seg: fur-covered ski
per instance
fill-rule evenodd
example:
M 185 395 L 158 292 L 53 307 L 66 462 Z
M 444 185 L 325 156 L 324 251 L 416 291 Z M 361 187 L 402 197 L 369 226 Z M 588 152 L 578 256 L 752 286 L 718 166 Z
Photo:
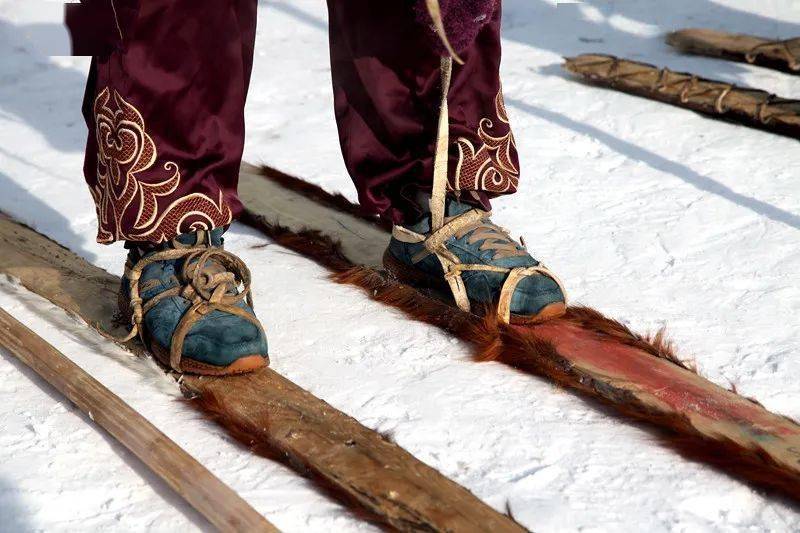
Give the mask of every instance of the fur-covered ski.
M 707 381 L 676 358 L 662 334 L 651 337 L 638 336 L 622 324 L 586 307 L 570 307 L 566 316 L 536 326 L 501 326 L 491 311 L 482 318 L 459 310 L 439 295 L 420 292 L 393 279 L 380 269 L 381 257 L 389 238 L 386 225 L 361 213 L 358 207 L 339 195 L 331 195 L 316 186 L 274 170 L 245 166 L 240 177 L 240 195 L 247 209 L 243 221 L 263 231 L 275 241 L 310 258 L 332 271 L 335 280 L 363 288 L 370 297 L 405 311 L 410 317 L 437 325 L 474 344 L 476 359 L 501 361 L 525 371 L 541 375 L 614 407 L 621 414 L 643 420 L 668 431 L 659 432 L 665 442 L 685 455 L 707 463 L 763 487 L 772 487 L 800 501 L 800 425 L 787 418 L 770 412 L 757 403 Z
M 800 38 L 779 40 L 744 34 L 737 34 L 702 28 L 678 30 L 667 35 L 666 42 L 681 52 L 719 58 L 758 65 L 795 74 L 800 73 Z
M 404 531 L 492 531 L 519 532 L 525 530 L 510 518 L 490 508 L 465 489 L 415 458 L 403 449 L 270 369 L 266 368 L 251 374 L 219 378 L 183 375 L 179 382 L 190 398 L 189 403 L 228 429 L 231 434 L 253 451 L 280 460 L 319 483 L 324 490 L 360 512 L 364 518 Z M 47 299 L 100 331 L 119 335 L 125 332 L 114 321 L 119 279 L 97 267 L 31 229 L 0 215 L 0 274 L 16 279 L 29 290 Z M 124 346 L 136 355 L 146 355 L 140 342 L 132 341 Z
M 565 60 L 563 67 L 568 71 L 598 85 L 700 112 L 707 115 L 796 138 L 800 137 L 800 100 L 782 98 L 763 90 L 741 87 L 721 81 L 706 79 L 690 73 L 674 72 L 668 69 L 603 54 L 585 54 Z

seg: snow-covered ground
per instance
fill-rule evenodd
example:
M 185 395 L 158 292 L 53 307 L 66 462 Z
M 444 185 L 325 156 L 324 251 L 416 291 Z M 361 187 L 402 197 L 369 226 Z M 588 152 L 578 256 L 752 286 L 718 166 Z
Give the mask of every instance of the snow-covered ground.
M 626 320 L 639 331 L 667 325 L 683 356 L 695 359 L 704 376 L 756 398 L 771 409 L 800 419 L 800 287 L 800 188 L 796 175 L 797 141 L 703 118 L 690 112 L 573 82 L 557 66 L 562 56 L 586 52 L 607 52 L 800 97 L 799 78 L 744 65 L 678 56 L 662 43 L 663 33 L 679 27 L 704 26 L 778 37 L 800 36 L 800 8 L 795 0 L 671 0 L 590 1 L 558 5 L 540 0 L 505 0 L 504 87 L 523 162 L 524 183 L 518 195 L 495 203 L 497 221 L 523 235 L 542 259 L 563 276 L 573 299 Z M 549 383 L 499 365 L 470 363 L 467 347 L 434 328 L 411 322 L 348 288 L 329 283 L 320 267 L 277 246 L 254 248 L 266 239 L 245 227 L 234 226 L 228 243 L 255 271 L 257 312 L 267 323 L 275 369 L 370 427 L 392 433 L 399 444 L 499 509 L 509 506 L 520 522 L 537 531 L 797 531 L 800 527 L 799 510 L 660 447 L 646 430 L 621 421 Z M 0 354 L 0 531 L 186 531 L 204 527 L 203 520 L 108 437 L 11 356 Z M 84 127 L 79 110 L 88 61 L 82 58 L 48 58 L 67 42 L 55 10 L 27 0 L 0 0 L 0 209 L 32 225 L 110 272 L 121 273 L 123 249 L 94 244 L 94 210 L 81 176 Z M 175 387 L 153 364 L 138 361 L 37 298 L 7 282 L 0 283 L 0 303 L 125 399 L 240 493 L 275 524 L 288 531 L 347 531 L 372 530 L 286 467 L 251 455 L 179 402 Z M 247 161 L 266 162 L 356 198 L 339 156 L 331 105 L 324 2 L 317 0 L 261 2 L 256 64 L 248 109 Z

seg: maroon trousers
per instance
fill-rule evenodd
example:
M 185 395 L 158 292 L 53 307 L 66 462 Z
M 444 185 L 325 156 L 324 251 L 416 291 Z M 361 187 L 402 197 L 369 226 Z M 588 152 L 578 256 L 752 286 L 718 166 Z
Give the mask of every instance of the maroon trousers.
M 108 243 L 120 240 L 160 242 L 187 232 L 229 224 L 242 209 L 236 191 L 244 139 L 244 109 L 253 58 L 257 0 L 86 0 L 66 13 L 76 53 L 89 49 L 94 55 L 84 103 L 84 113 L 89 130 L 84 173 L 98 210 L 98 241 Z M 329 0 L 330 50 L 336 117 L 343 156 L 364 207 L 399 224 L 419 216 L 418 193 L 430 190 L 441 87 L 439 53 L 408 0 Z M 518 157 L 503 103 L 499 77 L 500 49 L 500 9 L 499 4 L 461 54 L 466 63 L 455 67 L 448 97 L 450 118 L 450 190 L 467 200 L 488 207 L 489 197 L 516 191 L 519 175 Z

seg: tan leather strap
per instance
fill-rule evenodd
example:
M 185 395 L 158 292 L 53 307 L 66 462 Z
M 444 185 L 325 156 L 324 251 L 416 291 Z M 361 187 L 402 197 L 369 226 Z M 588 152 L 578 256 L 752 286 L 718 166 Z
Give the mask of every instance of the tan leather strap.
M 535 275 L 544 275 L 553 279 L 566 298 L 566 289 L 558 277 L 544 265 L 512 268 L 480 264 L 465 264 L 446 247 L 446 242 L 455 235 L 480 225 L 480 223 L 492 213 L 478 209 L 474 209 L 447 220 L 443 226 L 426 237 L 401 226 L 394 226 L 393 237 L 405 243 L 423 243 L 425 247 L 411 259 L 415 264 L 433 253 L 439 260 L 444 273 L 444 277 L 450 288 L 456 305 L 464 311 L 471 312 L 471 305 L 462 276 L 465 271 L 485 271 L 509 274 L 501 288 L 498 304 L 498 317 L 504 324 L 509 324 L 511 319 L 511 304 L 514 292 L 523 278 Z
M 498 315 L 501 321 L 506 324 L 510 323 L 511 313 L 511 304 L 514 292 L 521 281 L 526 277 L 540 274 L 549 277 L 555 281 L 562 293 L 566 296 L 566 291 L 560 279 L 542 264 L 532 267 L 522 267 L 514 268 L 510 270 L 501 290 L 498 302 Z
M 392 231 L 392 237 L 401 242 L 408 243 L 420 243 L 425 241 L 426 237 L 423 235 L 412 231 L 404 227 L 398 225 L 394 225 Z
M 448 175 L 449 147 L 449 118 L 448 95 L 452 73 L 452 58 L 445 57 L 441 59 L 441 96 L 437 135 L 434 159 L 433 182 L 431 199 L 429 205 L 432 218 L 432 230 L 436 230 L 442 227 L 444 221 Z
M 453 218 L 448 219 L 444 225 L 433 229 L 432 233 L 425 239 L 425 248 L 432 252 L 441 249 L 445 242 L 453 237 L 463 229 L 478 225 L 484 218 L 488 217 L 492 213 L 478 209 L 472 209 Z

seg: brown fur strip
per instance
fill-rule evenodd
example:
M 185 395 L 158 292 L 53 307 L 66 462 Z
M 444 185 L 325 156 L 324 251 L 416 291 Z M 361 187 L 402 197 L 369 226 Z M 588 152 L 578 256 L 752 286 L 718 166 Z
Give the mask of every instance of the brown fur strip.
M 391 233 L 392 225 L 390 221 L 381 219 L 375 215 L 366 212 L 360 205 L 351 202 L 341 194 L 333 194 L 314 184 L 295 177 L 268 166 L 261 166 L 260 169 L 263 176 L 289 190 L 293 191 L 322 205 L 328 206 L 341 212 L 347 213 L 357 218 L 370 222 Z
M 315 489 L 319 491 L 332 500 L 341 502 L 346 512 L 356 519 L 367 522 L 386 531 L 395 530 L 378 521 L 372 511 L 368 509 L 358 500 L 339 488 L 322 476 L 316 474 L 308 464 L 286 453 L 278 453 L 279 446 L 272 446 L 262 441 L 254 440 L 253 435 L 258 434 L 253 428 L 242 425 L 239 420 L 230 416 L 228 410 L 223 406 L 214 393 L 207 393 L 199 395 L 194 395 L 191 390 L 182 387 L 186 402 L 208 419 L 222 426 L 236 441 L 250 452 L 270 460 L 289 465 L 300 475 L 313 481 Z
M 345 272 L 354 266 L 342 253 L 340 244 L 332 240 L 317 230 L 304 230 L 296 233 L 286 227 L 270 223 L 262 216 L 245 209 L 240 216 L 239 221 L 261 231 L 277 243 L 315 261 L 319 264 L 334 272 Z
M 262 441 L 253 440 L 253 436 L 259 433 L 258 429 L 242 425 L 239 420 L 230 416 L 228 410 L 223 406 L 214 393 L 206 393 L 195 397 L 189 390 L 183 389 L 187 402 L 211 420 L 225 428 L 235 440 L 249 451 L 267 459 L 290 465 L 296 471 L 314 482 L 315 488 L 331 499 L 346 504 L 345 511 L 356 519 L 371 523 L 372 525 L 385 531 L 416 531 L 421 530 L 419 522 L 408 522 L 404 524 L 395 523 L 390 528 L 386 523 L 378 521 L 373 511 L 365 507 L 362 502 L 343 491 L 334 483 L 322 476 L 315 474 L 314 469 L 300 457 L 277 453 L 281 446 L 269 445 Z M 520 531 L 529 531 L 506 509 L 505 515 L 518 526 Z M 390 435 L 376 431 L 387 443 L 396 444 Z
M 368 268 L 357 267 L 346 272 L 333 275 L 333 279 L 340 283 L 359 286 L 374 299 L 403 311 L 413 319 L 441 327 L 472 343 L 475 347 L 476 360 L 502 362 L 524 372 L 546 377 L 562 386 L 573 389 L 611 408 L 620 414 L 650 424 L 647 428 L 662 445 L 676 450 L 684 457 L 711 465 L 719 470 L 766 489 L 773 490 L 800 501 L 800 478 L 786 471 L 761 449 L 747 449 L 730 440 L 710 439 L 698 433 L 690 421 L 680 414 L 668 414 L 642 409 L 622 396 L 611 400 L 598 392 L 596 383 L 588 377 L 575 374 L 570 367 L 570 363 L 562 358 L 551 343 L 502 326 L 493 313 L 487 313 L 482 321 L 443 302 L 421 295 L 415 290 Z M 592 324 L 585 321 L 588 313 L 596 327 L 595 331 L 613 336 L 619 341 L 672 361 L 662 344 L 651 345 L 646 340 L 631 333 L 632 337 L 627 336 L 628 329 L 615 321 L 597 319 L 606 318 L 589 308 L 571 308 L 567 319 L 579 323 Z
M 477 360 L 502 362 L 525 372 L 547 377 L 560 385 L 577 390 L 583 394 L 612 408 L 621 415 L 649 423 L 650 430 L 661 443 L 677 451 L 685 457 L 709 464 L 722 471 L 766 489 L 773 490 L 800 502 L 800 477 L 785 470 L 760 448 L 747 448 L 725 438 L 711 439 L 699 433 L 688 419 L 678 413 L 667 414 L 643 408 L 622 392 L 610 399 L 606 384 L 596 382 L 589 376 L 575 372 L 571 364 L 560 356 L 552 344 L 529 334 L 501 326 L 493 313 L 485 313 L 486 318 L 462 312 L 448 303 L 420 292 L 370 268 L 354 265 L 342 255 L 338 245 L 320 232 L 314 231 L 293 232 L 285 228 L 268 223 L 265 218 L 248 213 L 243 221 L 261 230 L 278 243 L 307 257 L 331 270 L 334 281 L 360 287 L 373 299 L 399 309 L 413 319 L 440 327 L 473 344 Z M 621 323 L 609 319 L 589 308 L 571 307 L 565 319 L 583 327 L 636 348 L 655 357 L 666 359 L 685 369 L 684 364 L 677 359 L 662 332 L 651 338 L 639 336 Z

